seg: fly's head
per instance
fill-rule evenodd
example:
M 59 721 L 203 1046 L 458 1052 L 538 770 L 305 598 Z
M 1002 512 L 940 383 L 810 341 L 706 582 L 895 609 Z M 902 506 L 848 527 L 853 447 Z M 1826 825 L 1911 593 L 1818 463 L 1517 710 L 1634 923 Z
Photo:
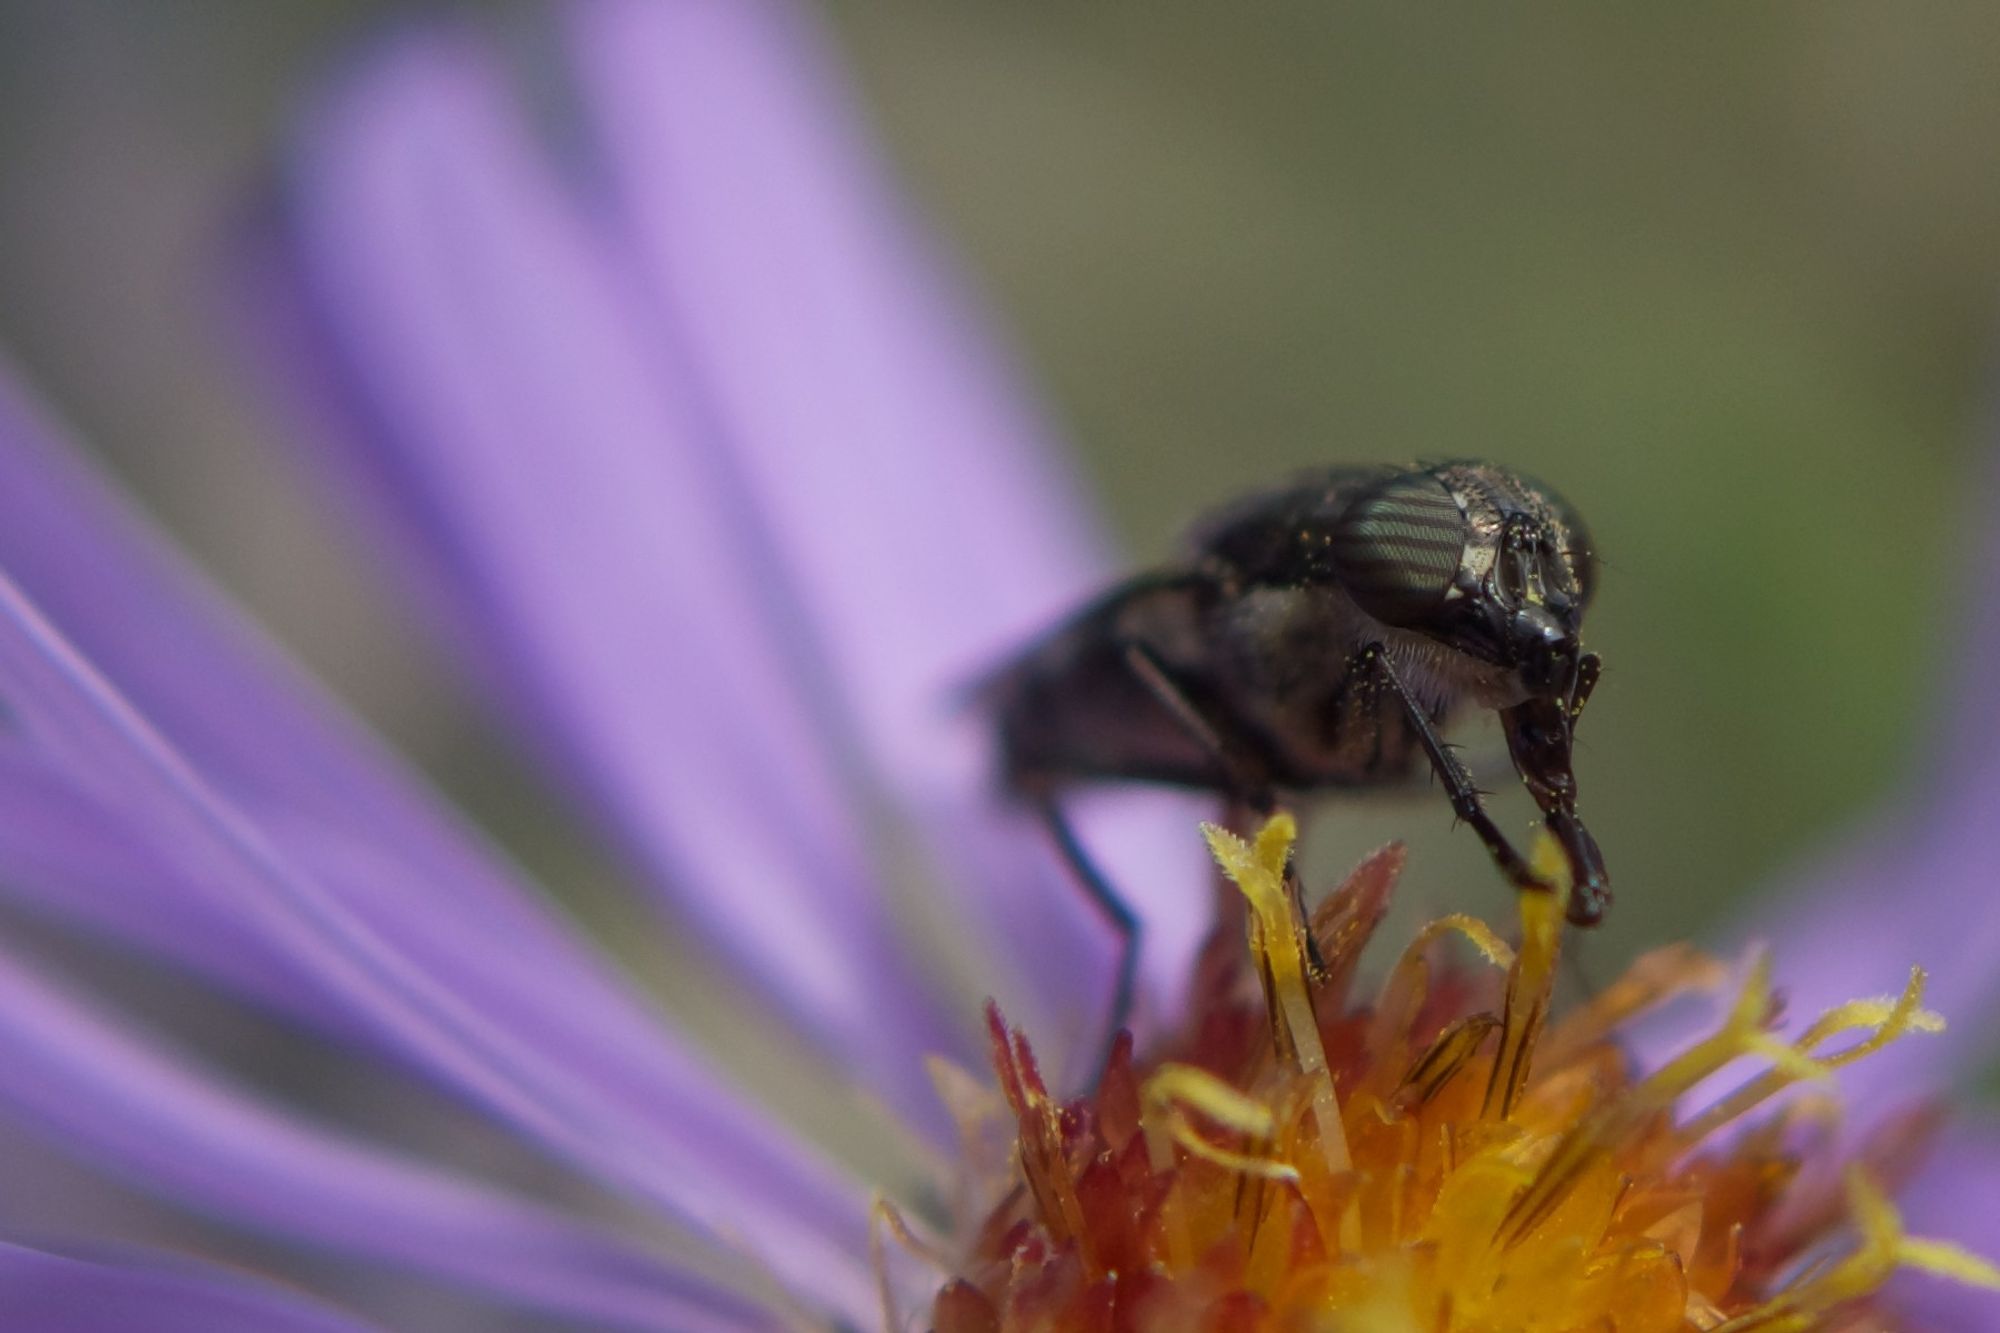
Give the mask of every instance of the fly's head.
M 1601 856 L 1575 814 L 1576 785 L 1572 764 L 1573 732 L 1599 672 L 1598 658 L 1582 649 L 1581 626 L 1596 580 L 1588 533 L 1573 508 L 1546 485 L 1487 463 L 1457 462 L 1389 474 L 1357 495 L 1334 522 L 1327 544 L 1332 573 L 1363 610 L 1387 625 L 1423 636 L 1497 671 L 1500 682 L 1488 702 L 1499 708 L 1514 764 L 1553 832 L 1565 846 L 1578 885 L 1570 915 L 1581 922 L 1595 921 L 1608 897 Z
M 1385 624 L 1424 635 L 1451 649 L 1502 671 L 1510 701 L 1545 699 L 1573 710 L 1589 675 L 1581 645 L 1581 623 L 1595 583 L 1589 539 L 1573 508 L 1544 485 L 1489 464 L 1455 463 L 1389 474 L 1346 504 L 1329 534 L 1330 570 L 1361 608 Z

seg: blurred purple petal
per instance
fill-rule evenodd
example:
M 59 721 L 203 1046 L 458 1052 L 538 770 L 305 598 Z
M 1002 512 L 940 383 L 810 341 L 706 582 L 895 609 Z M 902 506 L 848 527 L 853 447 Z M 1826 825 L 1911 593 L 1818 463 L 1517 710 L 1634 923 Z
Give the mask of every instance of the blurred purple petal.
M 754 1113 L 688 1065 L 677 1080 L 658 1080 L 663 1103 L 642 1114 L 604 1095 L 597 1082 L 572 1077 L 557 1058 L 452 989 L 450 972 L 420 964 L 288 861 L 242 812 L 223 799 L 86 664 L 10 583 L 0 578 L 0 697 L 7 709 L 4 745 L 22 762 L 36 762 L 123 822 L 108 833 L 145 841 L 194 909 L 232 916 L 295 970 L 299 984 L 320 988 L 416 1067 L 490 1111 L 497 1119 L 598 1180 L 708 1232 L 733 1238 L 755 1236 L 770 1270 L 846 1310 L 872 1308 L 861 1250 L 863 1204 Z
M 465 929 L 540 944 L 570 955 L 563 972 L 590 955 L 565 938 L 548 912 L 497 874 L 472 830 L 435 806 L 388 755 L 351 724 L 239 618 L 138 515 L 59 442 L 60 434 L 0 368 L 0 566 L 209 778 L 259 812 L 336 830 L 395 850 L 410 881 L 395 891 L 453 895 Z
M 303 1333 L 366 1333 L 377 1326 L 335 1311 L 269 1283 L 257 1281 L 220 1269 L 168 1264 L 164 1261 L 112 1263 L 70 1258 L 14 1244 L 0 1243 L 0 1327 L 43 1333 Z
M 1800 876 L 1800 887 L 1760 914 L 1756 934 L 1773 942 L 1792 1030 L 1802 1026 L 1817 1014 L 1850 998 L 1900 993 L 1914 964 L 1924 968 L 1929 978 L 1924 1003 L 1947 1020 L 1943 1034 L 1910 1037 L 1867 1059 L 1843 1078 L 1851 1110 L 1860 1124 L 1889 1106 L 1923 1093 L 1943 1091 L 1979 1072 L 1993 1047 L 1991 1017 L 2000 1005 L 2000 983 L 1991 963 L 2000 947 L 2000 915 L 1991 910 L 2000 834 L 1990 812 L 1974 820 L 1911 821 L 1873 836 L 1836 858 L 1829 858 L 1823 873 Z
M 756 1323 L 749 1305 L 661 1265 L 628 1241 L 495 1190 L 289 1117 L 199 1072 L 184 1055 L 156 1051 L 0 951 L 0 1103 L 38 1126 L 61 1150 L 157 1194 L 269 1237 L 320 1245 L 474 1288 L 494 1297 L 571 1320 L 642 1329 L 746 1328 Z
M 986 346 L 946 282 L 929 240 L 902 215 L 803 10 L 762 0 L 601 1 L 577 6 L 583 86 L 599 116 L 619 190 L 673 333 L 686 338 L 720 414 L 719 432 L 704 443 L 742 470 L 777 549 L 886 768 L 924 770 L 949 693 L 1099 582 L 1109 568 L 1076 491 L 994 348 Z
M 978 938 L 1008 950 L 1020 976 L 1003 1000 L 1070 1016 L 1102 1010 L 1105 950 L 1076 906 L 1077 891 L 1033 836 L 1013 833 L 1009 817 L 980 836 L 963 826 L 992 804 L 990 760 L 979 718 L 967 716 L 965 688 L 1000 656 L 1104 581 L 1107 567 L 1073 484 L 922 234 L 910 225 L 863 140 L 804 9 L 758 0 L 599 1 L 575 7 L 582 86 L 597 119 L 661 326 L 686 342 L 718 430 L 705 437 L 708 471 L 732 470 L 795 598 L 830 685 L 857 719 L 863 750 L 903 804 L 924 819 L 972 918 L 992 923 Z M 1179 978 L 1207 909 L 1200 861 L 1178 815 L 1128 807 L 1089 830 L 1163 947 L 1149 951 L 1157 986 Z
M 575 939 L 454 816 L 448 814 L 237 618 L 57 438 L 4 373 L 0 375 L 0 565 L 36 602 L 35 618 L 54 616 L 64 643 L 84 648 L 96 688 L 118 691 L 117 710 L 135 704 L 149 737 L 154 709 L 167 719 L 167 734 L 150 740 L 196 762 L 204 792 L 213 787 L 371 928 L 420 960 L 428 974 L 587 1086 L 682 1133 L 725 1126 L 747 1164 L 763 1163 L 794 1186 L 813 1175 L 764 1118 L 716 1089 L 705 1069 L 618 980 L 605 954 Z M 338 1029 L 356 1025 L 353 1013 L 313 1001 L 289 957 L 276 956 L 233 903 L 175 877 L 172 862 L 136 832 L 120 793 L 105 796 L 32 748 L 0 747 L 0 791 L 34 801 L 0 826 L 0 863 L 20 871 L 0 878 L 21 891 L 89 891 L 53 899 L 52 906 L 105 917 L 127 938 L 185 940 L 184 957 L 226 977 L 254 968 L 283 982 L 263 989 Z M 111 681 L 96 680 L 98 657 L 110 665 Z M 0 697 L 0 721 L 22 703 Z M 687 1108 L 693 1122 L 675 1126 L 676 1107 Z
M 169 742 L 319 886 L 485 1016 L 565 1071 L 567 1079 L 682 1133 L 725 1127 L 747 1165 L 768 1164 L 778 1180 L 813 1176 L 765 1118 L 729 1098 L 618 978 L 605 956 L 581 942 L 514 882 L 496 858 L 261 642 L 73 456 L 0 373 L 0 568 L 8 572 L 148 720 L 158 711 Z M 354 1014 L 311 987 L 230 902 L 185 879 L 132 824 L 120 792 L 101 793 L 36 751 L 0 745 L 0 790 L 11 816 L 0 825 L 0 883 L 48 907 L 165 955 L 243 993 L 339 1034 L 370 1033 Z
M 1989 1260 L 2000 1253 L 2000 1124 L 1989 1121 L 1949 1126 L 1927 1164 L 1898 1201 L 1910 1235 L 1952 1241 Z M 1900 1274 L 1891 1283 L 1889 1305 L 1901 1319 L 1898 1326 L 1938 1333 L 1982 1333 L 2000 1325 L 2000 1296 L 1924 1274 Z
M 658 335 L 628 299 L 633 280 L 610 262 L 554 182 L 480 47 L 469 39 L 428 32 L 389 46 L 339 87 L 310 124 L 254 315 L 285 338 L 286 373 L 310 392 L 364 496 L 456 604 L 464 646 L 502 687 L 502 713 L 528 728 L 606 813 L 664 884 L 843 1065 L 861 1067 L 904 1113 L 944 1126 L 921 1063 L 927 1053 L 970 1049 L 898 937 L 877 888 L 884 878 L 859 840 L 865 817 L 846 793 L 794 649 L 773 622 L 752 536 L 692 439 L 705 430 Z
M 2000 885 L 2000 755 L 1992 736 L 2000 705 L 1991 665 L 2000 659 L 2000 535 L 1990 536 L 1963 579 L 1964 598 L 1974 609 L 1969 637 L 1952 660 L 1960 664 L 1937 712 L 1943 731 L 1930 764 L 1896 807 L 1831 852 L 1823 853 L 1756 911 L 1746 932 L 1772 941 L 1795 1025 L 1848 998 L 1900 992 L 1914 964 L 1930 974 L 1925 1003 L 1948 1021 L 1945 1034 L 1905 1040 L 1858 1066 L 1849 1079 L 1859 1117 L 1977 1073 L 1994 1049 L 1991 1021 L 2000 1010 L 2000 912 L 1993 909 Z M 1984 515 L 2000 490 L 2000 459 L 1994 459 L 1979 498 Z

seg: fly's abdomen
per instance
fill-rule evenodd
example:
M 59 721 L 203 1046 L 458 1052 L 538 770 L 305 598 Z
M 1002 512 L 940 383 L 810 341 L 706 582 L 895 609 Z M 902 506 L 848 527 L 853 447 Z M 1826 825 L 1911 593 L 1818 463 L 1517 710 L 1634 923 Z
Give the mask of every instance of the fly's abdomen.
M 1025 791 L 1079 779 L 1125 779 L 1209 788 L 1225 787 L 1229 779 L 1212 752 L 1148 681 L 1147 663 L 1165 667 L 1182 697 L 1202 709 L 1222 706 L 1208 682 L 1204 581 L 1193 576 L 1131 583 L 1081 613 L 991 680 L 987 692 L 997 719 L 1004 777 L 1011 788 Z

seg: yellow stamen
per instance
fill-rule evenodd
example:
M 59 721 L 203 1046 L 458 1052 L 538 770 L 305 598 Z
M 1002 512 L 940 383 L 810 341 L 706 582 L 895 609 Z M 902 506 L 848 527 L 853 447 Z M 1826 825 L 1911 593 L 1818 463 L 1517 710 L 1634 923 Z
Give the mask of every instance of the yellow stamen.
M 1278 814 L 1264 825 L 1253 846 L 1218 826 L 1203 824 L 1203 833 L 1218 864 L 1243 893 L 1251 908 L 1251 950 L 1261 963 L 1269 1008 L 1281 1017 L 1296 1066 L 1312 1088 L 1312 1106 L 1328 1169 L 1337 1175 L 1351 1170 L 1351 1159 L 1337 1099 L 1307 987 L 1303 925 L 1294 915 L 1284 879 L 1297 827 L 1289 814 Z
M 1241 1093 L 1217 1077 L 1188 1066 L 1168 1065 L 1155 1072 L 1141 1089 L 1148 1146 L 1155 1168 L 1163 1171 L 1172 1168 L 1171 1144 L 1178 1144 L 1197 1157 L 1245 1174 L 1295 1183 L 1300 1176 L 1295 1168 L 1270 1156 L 1242 1154 L 1221 1148 L 1203 1138 L 1188 1117 L 1189 1110 L 1268 1149 L 1277 1135 L 1277 1121 L 1267 1106 Z
M 1187 1027 L 1140 1066 L 1120 1045 L 1094 1096 L 1060 1105 L 1041 1083 L 1024 1039 L 991 1016 L 994 1056 L 1013 1129 L 1015 1174 L 933 1307 L 937 1333 L 1019 1333 L 1116 1326 L 1242 1330 L 1353 1329 L 1374 1333 L 1793 1331 L 1878 1326 L 1871 1301 L 1899 1266 L 2000 1288 L 2000 1269 L 1945 1242 L 1908 1238 L 1882 1190 L 1853 1173 L 1844 1208 L 1808 1155 L 1831 1150 L 1832 1133 L 1801 1133 L 1829 1114 L 1832 1093 L 1795 1096 L 1763 1126 L 1718 1136 L 1769 1101 L 1943 1021 L 1922 1008 L 1922 972 L 1897 996 L 1835 1006 L 1789 1042 L 1776 1036 L 1771 961 L 1755 959 L 1713 1032 L 1641 1077 L 1614 1041 L 1620 1024 L 1663 999 L 1719 985 L 1721 965 L 1685 946 L 1660 951 L 1558 1023 L 1549 1014 L 1563 941 L 1566 864 L 1550 838 L 1537 842 L 1534 865 L 1557 891 L 1518 894 L 1519 944 L 1468 917 L 1444 917 L 1419 930 L 1371 999 L 1359 996 L 1359 952 L 1382 917 L 1400 851 L 1374 856 L 1314 917 L 1327 969 L 1314 973 L 1287 874 L 1294 826 L 1280 816 L 1250 841 L 1205 828 L 1214 856 L 1247 901 L 1249 947 L 1236 971 L 1212 949 Z M 1707 1110 L 1684 1114 L 1687 1094 L 1742 1061 L 1754 1072 Z M 1481 962 L 1435 948 L 1450 933 L 1470 941 Z M 1859 1231 L 1859 1245 L 1838 1249 L 1843 1216 Z M 946 1083 L 956 1106 L 977 1100 L 959 1083 Z
M 1503 940 L 1485 923 L 1464 914 L 1449 914 L 1426 923 L 1418 930 L 1406 955 L 1421 954 L 1436 940 L 1447 934 L 1457 934 L 1471 943 L 1485 961 L 1504 971 L 1512 967 L 1516 957 L 1514 949 Z
M 1487 1090 L 1481 1113 L 1488 1118 L 1507 1118 L 1512 1114 L 1527 1083 L 1534 1046 L 1547 1015 L 1559 953 L 1563 919 L 1561 903 L 1571 888 L 1567 861 L 1555 839 L 1545 831 L 1538 838 L 1531 858 L 1534 871 L 1554 888 L 1548 892 L 1527 891 L 1518 895 L 1524 942 L 1509 976 L 1500 1049 Z
M 1328 1065 L 1308 985 L 1305 923 L 1297 918 L 1285 879 L 1297 827 L 1289 815 L 1281 814 L 1267 821 L 1251 845 L 1220 827 L 1204 824 L 1202 831 L 1219 866 L 1244 895 L 1250 907 L 1249 946 L 1264 985 L 1267 1011 L 1275 1017 L 1274 1030 L 1283 1036 L 1279 1057 L 1290 1060 L 1301 1082 L 1313 1127 L 1306 1140 L 1317 1147 L 1323 1169 L 1299 1176 L 1299 1187 L 1323 1238 L 1345 1247 L 1358 1242 L 1358 1221 L 1351 1207 L 1342 1206 L 1332 1192 L 1334 1182 L 1351 1173 L 1352 1160 L 1336 1089 Z
M 1941 1017 L 1920 1007 L 1926 976 L 1921 968 L 1913 968 L 1904 993 L 1896 999 L 1857 1000 L 1829 1009 L 1790 1046 L 1759 1032 L 1745 1035 L 1745 1049 L 1769 1058 L 1775 1066 L 1687 1122 L 1680 1132 L 1685 1143 L 1697 1143 L 1796 1082 L 1829 1080 L 1834 1071 L 1880 1050 L 1912 1032 L 1939 1033 L 1946 1027 Z M 1846 1049 L 1828 1056 L 1812 1056 L 1812 1051 L 1835 1035 L 1865 1029 L 1870 1035 Z
M 1903 1231 L 1900 1215 L 1884 1193 L 1857 1167 L 1846 1174 L 1850 1212 L 1862 1239 L 1856 1250 L 1837 1262 L 1810 1273 L 1774 1297 L 1721 1326 L 1717 1333 L 1786 1333 L 1813 1328 L 1818 1318 L 1878 1289 L 1897 1267 L 1912 1267 L 1970 1285 L 2000 1292 L 2000 1268 L 1949 1243 L 1909 1238 Z

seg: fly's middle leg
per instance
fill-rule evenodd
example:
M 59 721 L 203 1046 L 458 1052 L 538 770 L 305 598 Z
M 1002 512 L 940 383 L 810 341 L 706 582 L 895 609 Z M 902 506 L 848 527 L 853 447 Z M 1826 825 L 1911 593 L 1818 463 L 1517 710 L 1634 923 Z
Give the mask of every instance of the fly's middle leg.
M 1231 804 L 1267 820 L 1277 809 L 1274 785 L 1257 762 L 1239 745 L 1232 744 L 1224 729 L 1201 711 L 1151 650 L 1135 642 L 1125 647 L 1125 659 L 1136 677 L 1205 752 L 1221 776 Z M 1308 961 L 1316 976 L 1327 976 L 1328 968 L 1310 926 L 1310 917 L 1304 901 L 1302 879 L 1290 858 L 1285 867 L 1285 887 L 1304 932 Z

